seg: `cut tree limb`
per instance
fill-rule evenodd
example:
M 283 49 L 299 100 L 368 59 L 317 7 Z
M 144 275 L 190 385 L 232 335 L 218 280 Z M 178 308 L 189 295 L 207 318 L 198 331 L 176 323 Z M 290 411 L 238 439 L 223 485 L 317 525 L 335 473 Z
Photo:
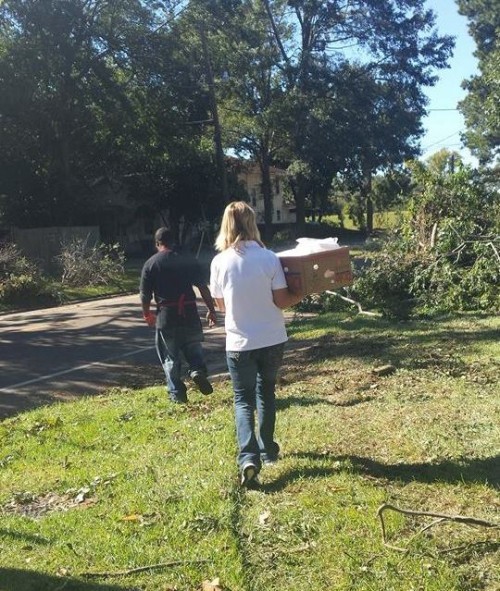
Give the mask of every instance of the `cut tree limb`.
M 327 290 L 325 293 L 336 296 L 345 301 L 357 307 L 360 314 L 378 317 L 382 317 L 382 314 L 363 310 L 360 303 L 352 299 L 342 295 L 335 291 Z
M 465 525 L 474 526 L 479 526 L 496 529 L 500 529 L 500 524 L 472 517 L 459 515 L 449 515 L 440 513 L 402 509 L 391 504 L 385 503 L 378 508 L 377 513 L 381 523 L 382 535 L 383 542 L 386 547 L 403 552 L 408 552 L 408 548 L 403 548 L 390 545 L 387 541 L 386 531 L 383 513 L 388 510 L 391 510 L 404 515 L 413 516 L 422 516 L 435 518 L 435 520 L 420 530 L 414 537 L 421 534 L 435 525 L 448 521 L 461 523 Z
M 100 572 L 86 572 L 80 573 L 80 576 L 89 578 L 106 577 L 119 577 L 146 571 L 172 567 L 187 564 L 197 564 L 210 562 L 206 559 L 200 559 L 196 560 L 178 560 L 162 563 L 142 566 L 120 571 Z

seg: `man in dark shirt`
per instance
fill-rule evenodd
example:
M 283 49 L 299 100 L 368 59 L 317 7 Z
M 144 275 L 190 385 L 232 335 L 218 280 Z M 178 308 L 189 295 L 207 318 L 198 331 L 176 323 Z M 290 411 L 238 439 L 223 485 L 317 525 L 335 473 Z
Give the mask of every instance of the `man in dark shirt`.
M 163 227 L 155 232 L 156 253 L 145 262 L 141 273 L 140 294 L 143 316 L 148 326 L 156 328 L 155 344 L 158 355 L 166 376 L 167 387 L 171 401 L 179 403 L 187 402 L 186 387 L 181 376 L 182 354 L 189 365 L 189 375 L 203 395 L 212 393 L 213 389 L 207 378 L 207 370 L 201 343 L 204 337 L 196 303 L 196 296 L 192 286 L 197 287 L 208 309 L 207 318 L 210 328 L 216 324 L 217 319 L 211 294 L 204 280 L 201 268 L 197 260 L 192 256 L 179 254 L 172 250 L 172 233 L 169 228 Z M 149 310 L 153 297 L 156 304 L 156 313 Z

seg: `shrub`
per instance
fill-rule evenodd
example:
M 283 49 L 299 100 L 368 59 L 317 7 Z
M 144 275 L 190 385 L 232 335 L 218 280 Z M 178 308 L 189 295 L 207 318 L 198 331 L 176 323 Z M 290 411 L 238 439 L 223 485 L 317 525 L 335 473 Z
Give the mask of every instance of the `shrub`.
M 88 239 L 75 238 L 63 245 L 60 255 L 56 259 L 62 270 L 61 283 L 74 287 L 104 285 L 119 283 L 124 273 L 125 254 L 118 244 L 110 245 L 99 243 L 95 245 L 89 245 Z
M 0 303 L 10 306 L 16 306 L 29 307 L 37 305 L 50 305 L 59 303 L 60 298 L 58 293 L 52 285 L 41 273 L 35 264 L 22 255 L 18 248 L 12 243 L 0 245 Z
M 355 297 L 367 308 L 375 308 L 381 311 L 383 315 L 389 318 L 405 319 L 409 317 L 416 306 L 418 302 L 412 290 L 415 272 L 422 263 L 417 256 L 407 253 L 385 251 L 373 259 L 371 265 L 365 268 L 353 287 Z
M 399 231 L 390 236 L 379 255 L 373 258 L 372 263 L 355 283 L 354 290 L 363 306 L 375 306 L 387 316 L 406 318 L 413 312 L 426 313 L 464 311 L 486 311 L 490 313 L 498 311 L 500 306 L 500 218 L 497 197 L 474 171 L 464 168 L 455 173 L 436 173 L 426 168 L 417 168 L 414 175 L 418 187 L 410 204 L 411 217 L 403 222 Z

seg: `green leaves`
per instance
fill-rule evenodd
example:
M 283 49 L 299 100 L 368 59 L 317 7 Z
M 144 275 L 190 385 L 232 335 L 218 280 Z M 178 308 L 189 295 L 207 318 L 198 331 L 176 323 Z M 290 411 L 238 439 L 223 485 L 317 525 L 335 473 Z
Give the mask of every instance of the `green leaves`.
M 475 55 L 478 59 L 479 73 L 462 83 L 468 93 L 464 100 L 459 103 L 459 107 L 465 118 L 467 129 L 464 138 L 466 144 L 482 163 L 493 162 L 500 151 L 500 42 L 498 36 L 498 32 L 500 25 L 500 18 L 497 3 L 493 0 L 458 0 L 460 12 L 469 19 L 469 30 L 477 45 Z
M 478 310 L 490 311 L 498 309 L 500 298 L 499 282 L 500 272 L 500 217 L 493 206 L 496 199 L 495 191 L 471 169 L 460 166 L 457 171 L 447 170 L 445 154 L 426 165 L 412 165 L 412 181 L 415 186 L 409 209 L 410 217 L 402 224 L 398 234 L 390 237 L 370 267 L 364 270 L 353 289 L 363 301 L 382 310 L 388 316 L 406 317 L 414 310 L 426 313 Z

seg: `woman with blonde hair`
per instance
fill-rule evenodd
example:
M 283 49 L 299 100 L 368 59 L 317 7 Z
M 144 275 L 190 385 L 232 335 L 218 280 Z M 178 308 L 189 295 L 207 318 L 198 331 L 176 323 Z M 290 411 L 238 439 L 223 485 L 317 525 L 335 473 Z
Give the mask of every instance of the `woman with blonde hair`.
M 262 464 L 271 463 L 278 459 L 279 447 L 274 438 L 276 413 L 275 400 L 275 388 L 278 371 L 281 365 L 287 335 L 282 310 L 299 302 L 303 294 L 293 293 L 288 289 L 281 264 L 276 254 L 266 249 L 261 240 L 254 210 L 244 201 L 230 203 L 225 209 L 215 245 L 219 252 L 211 262 L 210 290 L 219 309 L 225 312 L 226 350 L 226 359 L 234 390 L 235 420 L 239 451 L 238 462 L 242 486 L 253 488 L 259 485 L 258 477 Z M 258 419 L 258 432 L 255 432 L 255 411 Z

